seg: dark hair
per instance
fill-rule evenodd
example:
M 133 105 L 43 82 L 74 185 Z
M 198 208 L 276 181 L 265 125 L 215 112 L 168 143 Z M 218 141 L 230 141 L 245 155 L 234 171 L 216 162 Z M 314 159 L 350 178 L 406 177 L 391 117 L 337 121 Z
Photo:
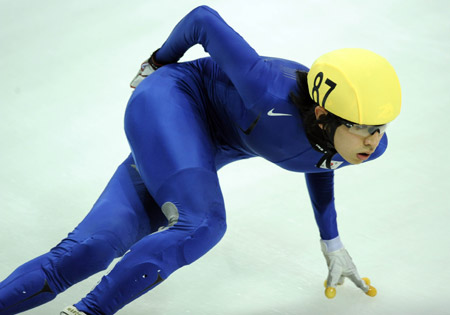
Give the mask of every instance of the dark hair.
M 309 95 L 307 80 L 307 72 L 298 70 L 296 73 L 297 81 L 297 90 L 290 93 L 290 99 L 292 102 L 298 109 L 302 118 L 307 137 L 313 146 L 319 145 L 324 149 L 334 149 L 334 134 L 337 127 L 337 122 L 335 116 L 329 113 L 320 116 L 316 119 L 315 110 L 316 106 L 319 106 Z M 323 128 L 320 128 L 319 125 L 323 125 Z

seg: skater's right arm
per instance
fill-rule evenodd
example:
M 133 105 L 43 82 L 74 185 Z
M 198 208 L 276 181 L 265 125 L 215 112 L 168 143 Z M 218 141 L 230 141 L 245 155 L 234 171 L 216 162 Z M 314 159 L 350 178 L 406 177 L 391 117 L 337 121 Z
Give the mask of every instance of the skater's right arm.
M 319 229 L 321 238 L 325 240 L 330 240 L 339 236 L 336 216 L 337 218 L 334 200 L 334 171 L 329 172 L 315 173 L 306 173 L 305 176 L 307 186 L 310 198 L 313 208 L 317 225 Z
M 305 173 L 307 185 L 314 211 L 317 224 L 319 228 L 321 239 L 321 249 L 326 260 L 329 271 L 325 286 L 326 286 L 325 295 L 329 298 L 334 298 L 336 294 L 336 286 L 343 283 L 345 278 L 349 278 L 358 287 L 368 295 L 372 297 L 376 295 L 376 289 L 370 285 L 370 281 L 366 278 L 364 279 L 360 277 L 358 271 L 351 258 L 340 239 L 337 226 L 335 203 L 334 202 L 334 171 L 319 173 Z

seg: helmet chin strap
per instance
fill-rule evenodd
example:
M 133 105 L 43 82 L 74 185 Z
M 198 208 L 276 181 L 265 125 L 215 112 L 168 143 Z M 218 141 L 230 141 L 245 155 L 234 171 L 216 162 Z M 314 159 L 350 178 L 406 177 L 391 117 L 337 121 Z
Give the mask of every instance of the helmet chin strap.
M 316 167 L 320 168 L 324 161 L 326 161 L 325 165 L 327 169 L 331 169 L 331 162 L 332 158 L 337 152 L 334 145 L 334 137 L 337 129 L 341 124 L 337 119 L 333 119 L 332 121 L 327 124 L 326 129 L 322 129 L 323 136 L 325 140 L 325 143 L 326 147 L 321 150 L 324 154 L 317 164 Z
M 336 119 L 333 119 L 332 121 L 328 123 L 327 128 L 323 130 L 324 135 L 330 148 L 334 149 L 335 151 L 334 140 L 335 134 L 338 127 L 342 125 L 342 123 Z
M 325 167 L 331 170 L 331 159 L 337 152 L 334 145 L 334 138 L 337 128 L 343 123 L 338 119 L 329 119 L 322 129 L 318 124 L 313 124 L 311 120 L 305 124 L 311 126 L 305 129 L 306 135 L 310 143 L 315 150 L 324 154 L 316 165 L 316 167 L 321 168 L 325 160 Z M 334 115 L 328 112 L 329 117 L 332 118 Z

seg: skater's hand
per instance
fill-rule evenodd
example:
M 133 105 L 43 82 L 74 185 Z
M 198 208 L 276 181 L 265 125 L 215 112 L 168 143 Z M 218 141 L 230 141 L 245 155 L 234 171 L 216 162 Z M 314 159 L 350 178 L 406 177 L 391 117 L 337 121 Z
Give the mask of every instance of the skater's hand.
M 139 70 L 137 74 L 131 82 L 130 85 L 131 88 L 135 89 L 145 78 L 151 74 L 160 67 L 164 65 L 159 63 L 155 61 L 155 55 L 158 50 L 156 50 L 151 56 L 149 59 L 144 61 L 141 65 Z
M 377 293 L 376 289 L 370 285 L 370 280 L 367 278 L 361 278 L 350 256 L 337 237 L 338 242 L 332 242 L 330 247 L 330 241 L 325 241 L 321 240 L 322 251 L 326 259 L 329 271 L 327 280 L 325 282 L 325 288 L 326 286 L 325 295 L 330 299 L 335 297 L 336 293 L 336 286 L 343 284 L 346 277 L 347 277 L 358 287 L 369 296 L 374 297 Z
M 144 79 L 155 71 L 148 62 L 148 59 L 141 64 L 141 65 L 139 70 L 137 74 L 131 82 L 130 85 L 131 88 L 135 89 Z

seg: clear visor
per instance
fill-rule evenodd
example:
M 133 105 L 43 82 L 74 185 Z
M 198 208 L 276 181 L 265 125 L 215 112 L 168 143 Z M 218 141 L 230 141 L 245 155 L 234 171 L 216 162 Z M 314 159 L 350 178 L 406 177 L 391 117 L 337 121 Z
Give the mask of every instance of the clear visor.
M 376 133 L 377 131 L 381 135 L 383 135 L 387 127 L 387 124 L 381 125 L 363 125 L 355 124 L 348 122 L 347 122 L 343 124 L 348 128 L 351 133 L 365 137 L 367 137 Z

